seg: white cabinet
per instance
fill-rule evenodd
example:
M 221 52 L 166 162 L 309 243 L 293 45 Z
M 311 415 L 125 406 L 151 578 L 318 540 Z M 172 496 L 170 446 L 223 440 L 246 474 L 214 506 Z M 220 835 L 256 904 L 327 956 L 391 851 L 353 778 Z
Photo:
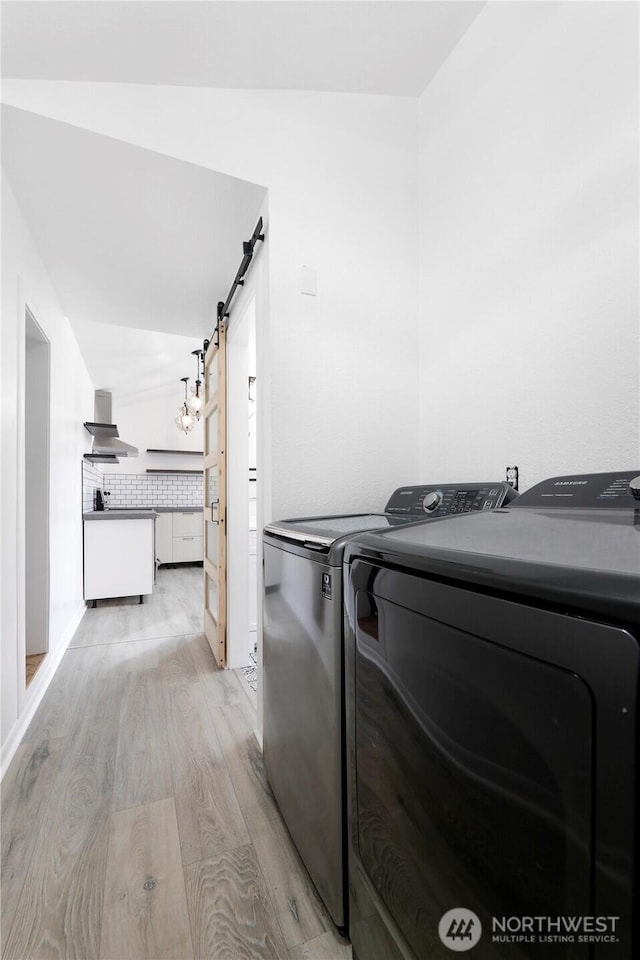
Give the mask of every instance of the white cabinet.
M 203 511 L 181 511 L 179 512 L 161 512 L 158 517 L 156 533 L 156 557 L 160 563 L 174 563 L 198 561 L 203 561 Z
M 171 513 L 159 513 L 156 520 L 156 557 L 159 563 L 169 563 L 173 561 L 173 522 Z
M 203 557 L 202 537 L 185 537 L 173 538 L 173 562 L 202 561 Z
M 84 522 L 84 594 L 85 600 L 152 594 L 154 579 L 154 518 L 149 518 L 92 520 Z
M 172 517 L 173 547 L 173 562 L 203 561 L 203 511 L 186 511 L 184 512 L 173 512 Z
M 173 537 L 202 537 L 203 529 L 203 514 L 201 510 L 197 512 L 175 512 L 172 514 L 173 522 Z

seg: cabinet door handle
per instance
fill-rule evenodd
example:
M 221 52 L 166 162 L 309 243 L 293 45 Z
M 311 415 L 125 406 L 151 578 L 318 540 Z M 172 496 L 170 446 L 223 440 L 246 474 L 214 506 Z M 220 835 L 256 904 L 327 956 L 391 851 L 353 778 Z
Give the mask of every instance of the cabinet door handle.
M 192 540 L 196 538 L 192 536 L 190 537 L 184 537 L 181 539 L 186 540 Z

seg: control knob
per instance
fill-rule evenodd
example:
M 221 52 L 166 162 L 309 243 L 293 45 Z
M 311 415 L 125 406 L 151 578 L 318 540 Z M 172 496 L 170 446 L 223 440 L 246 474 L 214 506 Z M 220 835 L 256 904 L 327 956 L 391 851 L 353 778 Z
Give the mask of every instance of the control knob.
M 629 492 L 636 500 L 640 500 L 640 475 L 630 481 L 629 488 Z
M 441 491 L 431 491 L 425 495 L 422 505 L 424 512 L 429 513 L 435 510 L 442 500 L 442 495 Z

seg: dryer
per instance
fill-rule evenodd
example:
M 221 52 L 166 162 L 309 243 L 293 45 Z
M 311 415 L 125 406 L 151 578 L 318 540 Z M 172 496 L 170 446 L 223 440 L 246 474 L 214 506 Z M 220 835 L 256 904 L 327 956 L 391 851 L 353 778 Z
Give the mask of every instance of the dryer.
M 638 691 L 640 679 L 640 504 L 632 494 L 640 470 L 556 477 L 537 485 L 506 507 L 484 514 L 356 536 L 345 551 L 345 641 L 350 932 L 355 960 L 442 960 L 469 948 L 477 960 L 561 957 L 566 960 L 632 960 L 640 956 L 639 919 Z

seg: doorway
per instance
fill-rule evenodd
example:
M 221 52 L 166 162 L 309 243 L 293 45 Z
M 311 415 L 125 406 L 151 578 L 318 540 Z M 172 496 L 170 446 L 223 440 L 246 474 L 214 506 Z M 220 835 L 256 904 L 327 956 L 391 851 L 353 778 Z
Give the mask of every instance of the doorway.
M 28 686 L 48 652 L 49 642 L 49 581 L 50 577 L 49 534 L 50 418 L 50 342 L 27 307 L 25 313 L 25 370 L 24 393 L 25 459 L 24 479 L 25 527 L 25 608 L 24 612 L 26 669 L 25 681 Z
M 222 323 L 207 352 L 210 362 L 206 376 L 204 493 L 205 507 L 205 631 L 219 666 L 234 669 L 244 668 L 245 679 L 257 694 L 257 740 L 262 743 L 262 539 L 259 533 L 272 518 L 271 441 L 269 262 L 267 241 L 257 249 L 231 310 L 228 323 Z M 214 357 L 222 351 L 226 363 L 217 365 L 218 376 L 214 377 Z M 261 213 L 262 231 L 268 234 L 268 216 L 265 205 Z M 226 414 L 217 424 L 212 415 L 223 409 Z M 213 558 L 209 557 L 209 543 L 218 549 Z M 223 616 L 214 617 L 213 609 L 219 613 L 222 602 Z M 219 535 L 210 537 L 214 525 Z M 208 455 L 216 443 L 220 449 Z
M 257 467 L 257 416 L 259 389 L 256 358 L 256 295 L 250 294 L 233 313 L 227 331 L 227 401 L 228 435 L 234 442 L 228 442 L 227 468 L 228 474 L 227 498 L 228 508 L 227 532 L 228 542 L 228 666 L 232 668 L 254 666 L 256 662 L 258 591 L 257 562 L 257 504 L 259 479 Z

